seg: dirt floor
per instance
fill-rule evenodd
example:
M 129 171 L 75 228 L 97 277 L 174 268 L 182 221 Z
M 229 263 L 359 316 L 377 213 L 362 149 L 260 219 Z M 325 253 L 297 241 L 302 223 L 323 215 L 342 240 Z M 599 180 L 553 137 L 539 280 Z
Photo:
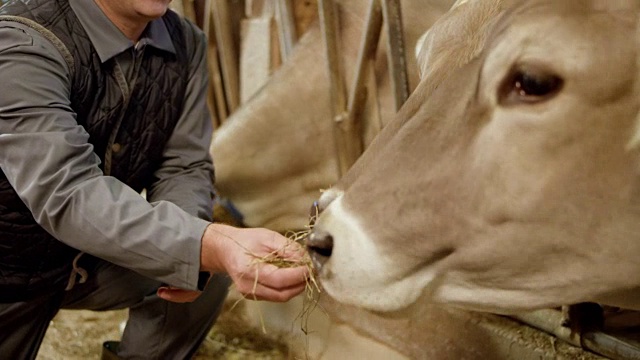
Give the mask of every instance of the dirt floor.
M 126 310 L 101 312 L 63 310 L 52 321 L 36 360 L 77 360 L 100 359 L 102 342 L 108 340 L 116 340 L 120 338 L 119 328 L 122 321 L 126 319 L 127 314 Z M 225 309 L 194 358 L 198 360 L 211 359 L 223 359 L 227 360 L 252 359 L 278 360 L 301 358 L 291 353 L 284 341 L 268 334 L 263 334 L 260 330 L 250 327 L 248 320 L 244 314 L 242 301 L 234 306 L 236 299 L 229 299 L 225 305 Z

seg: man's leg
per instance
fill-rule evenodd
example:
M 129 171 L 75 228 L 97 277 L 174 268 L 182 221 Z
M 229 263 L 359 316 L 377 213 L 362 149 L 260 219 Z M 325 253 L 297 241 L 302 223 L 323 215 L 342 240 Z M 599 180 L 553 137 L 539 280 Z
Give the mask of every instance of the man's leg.
M 192 357 L 218 316 L 227 293 L 230 282 L 226 276 L 218 275 L 214 276 L 201 296 L 195 302 L 184 304 L 170 303 L 157 297 L 154 292 L 160 286 L 159 282 L 144 277 L 132 271 L 100 260 L 98 267 L 89 271 L 89 278 L 85 284 L 78 284 L 67 294 L 62 308 L 79 309 L 102 310 L 120 309 L 129 307 L 129 318 L 117 354 L 124 359 L 186 359 Z
M 208 333 L 220 313 L 222 306 L 227 294 L 230 282 L 227 276 L 217 275 L 213 276 L 204 291 L 197 300 L 191 303 L 173 303 L 160 299 L 154 294 L 146 297 L 144 301 L 130 308 L 128 321 L 118 351 L 118 355 L 124 358 L 147 359 L 191 359 Z
M 18 360 L 27 359 L 35 359 L 39 348 L 49 324 L 57 312 L 62 300 L 62 294 L 56 294 L 52 296 L 44 296 L 28 302 L 22 302 L 7 304 L 0 304 L 0 359 L 14 359 Z

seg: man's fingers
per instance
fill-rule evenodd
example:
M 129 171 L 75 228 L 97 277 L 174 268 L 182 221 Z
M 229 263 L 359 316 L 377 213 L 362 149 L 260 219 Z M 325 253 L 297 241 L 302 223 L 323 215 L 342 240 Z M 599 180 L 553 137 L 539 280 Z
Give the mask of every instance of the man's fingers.
M 236 287 L 239 292 L 248 298 L 259 300 L 266 300 L 280 302 L 286 301 L 302 292 L 306 286 L 309 273 L 307 267 L 303 266 L 292 268 L 279 268 L 270 264 L 259 264 L 253 271 L 249 271 L 236 281 Z
M 309 269 L 305 266 L 300 266 L 292 268 L 278 268 L 277 266 L 270 264 L 260 264 L 258 270 L 254 275 L 257 279 L 258 283 L 274 290 L 285 289 L 302 284 L 304 284 L 309 276 Z
M 270 252 L 275 252 L 281 257 L 285 259 L 294 261 L 301 260 L 305 254 L 305 249 L 302 245 L 283 236 L 274 232 L 272 240 L 269 246 L 271 247 Z

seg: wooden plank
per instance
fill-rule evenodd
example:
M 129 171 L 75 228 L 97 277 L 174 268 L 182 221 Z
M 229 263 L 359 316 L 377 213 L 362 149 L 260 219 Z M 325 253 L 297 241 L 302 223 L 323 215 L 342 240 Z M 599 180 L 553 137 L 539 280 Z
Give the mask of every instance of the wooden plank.
M 209 97 L 208 102 L 212 116 L 213 127 L 216 129 L 222 125 L 228 116 L 227 107 L 224 96 L 224 89 L 218 56 L 215 32 L 213 25 L 212 14 L 213 9 L 212 4 L 215 0 L 207 0 L 205 4 L 203 23 L 203 30 L 208 39 L 207 56 L 209 79 Z
M 318 0 L 309 0 L 301 1 L 297 0 L 293 2 L 293 10 L 296 28 L 296 33 L 298 38 L 302 37 L 313 23 L 317 22 L 319 17 Z
M 219 64 L 217 52 L 217 46 L 214 44 L 210 44 L 208 48 L 208 63 L 211 91 L 213 96 L 213 100 L 212 104 L 215 104 L 216 116 L 217 123 L 213 124 L 216 129 L 227 120 L 228 114 L 227 106 L 224 95 L 225 94 L 222 77 Z
M 274 7 L 273 0 L 245 0 L 245 18 L 266 17 L 271 17 L 274 13 Z
M 212 7 L 211 2 L 215 0 L 205 0 L 203 13 L 202 28 L 203 31 L 211 43 L 213 37 L 214 38 L 215 38 L 215 34 L 213 32 L 212 25 L 211 12 L 212 10 L 211 5 Z
M 273 19 L 270 17 L 257 17 L 242 21 L 240 56 L 240 104 L 244 103 L 259 91 L 267 82 L 271 74 L 272 68 L 272 37 Z
M 200 28 L 204 30 L 205 22 L 207 18 L 206 14 L 208 14 L 208 12 L 206 12 L 210 0 L 192 0 L 196 23 Z
M 352 151 L 357 152 L 358 158 L 364 150 L 364 142 L 361 129 L 362 127 L 362 116 L 367 100 L 367 82 L 372 75 L 373 67 L 377 50 L 383 23 L 383 15 L 381 6 L 379 0 L 371 0 L 366 20 L 366 26 L 362 42 L 360 46 L 354 79 L 349 95 L 348 104 L 348 121 L 359 137 L 354 136 L 354 140 L 358 143 L 352 145 L 356 148 Z
M 170 4 L 169 6 L 173 11 L 182 16 L 184 16 L 184 5 L 182 0 L 173 0 Z
M 224 88 L 225 99 L 229 113 L 235 112 L 239 105 L 239 89 L 238 60 L 236 46 L 234 42 L 233 30 L 231 23 L 231 14 L 229 10 L 229 5 L 227 1 L 211 0 L 211 12 L 216 41 L 217 49 Z
M 271 46 L 270 47 L 271 50 L 269 58 L 270 62 L 270 70 L 271 74 L 282 64 L 283 58 L 282 59 L 281 45 L 279 40 L 278 27 L 274 21 L 272 21 L 270 31 L 270 42 Z
M 342 177 L 360 155 L 357 144 L 359 137 L 351 127 L 351 123 L 347 121 L 347 101 L 342 70 L 341 60 L 338 53 L 338 25 L 336 13 L 337 11 L 335 2 L 332 0 L 320 0 L 319 5 L 319 9 L 320 21 L 325 48 L 328 72 L 330 83 L 330 90 L 334 128 L 336 154 L 338 161 L 338 175 Z
M 224 92 L 221 86 L 219 68 L 217 57 L 217 53 L 215 50 L 215 35 L 211 23 L 211 0 L 206 0 L 204 4 L 203 19 L 202 29 L 207 37 L 207 68 L 209 77 L 207 103 L 211 116 L 212 125 L 214 130 L 221 126 L 226 117 L 226 107 L 223 101 L 222 105 L 222 109 L 218 103 L 217 96 Z
M 194 4 L 194 0 L 182 0 L 183 6 L 183 12 L 184 10 L 183 16 L 190 20 L 191 21 L 195 24 L 197 24 L 197 20 L 195 10 Z

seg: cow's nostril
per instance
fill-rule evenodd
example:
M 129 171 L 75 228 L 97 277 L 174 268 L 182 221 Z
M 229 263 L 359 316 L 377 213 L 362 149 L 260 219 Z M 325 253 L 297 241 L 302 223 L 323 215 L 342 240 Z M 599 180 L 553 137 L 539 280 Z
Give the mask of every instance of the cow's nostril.
M 333 239 L 331 235 L 312 232 L 309 237 L 307 243 L 307 248 L 309 252 L 314 266 L 318 272 L 324 264 L 329 258 L 332 254 L 333 246 Z

